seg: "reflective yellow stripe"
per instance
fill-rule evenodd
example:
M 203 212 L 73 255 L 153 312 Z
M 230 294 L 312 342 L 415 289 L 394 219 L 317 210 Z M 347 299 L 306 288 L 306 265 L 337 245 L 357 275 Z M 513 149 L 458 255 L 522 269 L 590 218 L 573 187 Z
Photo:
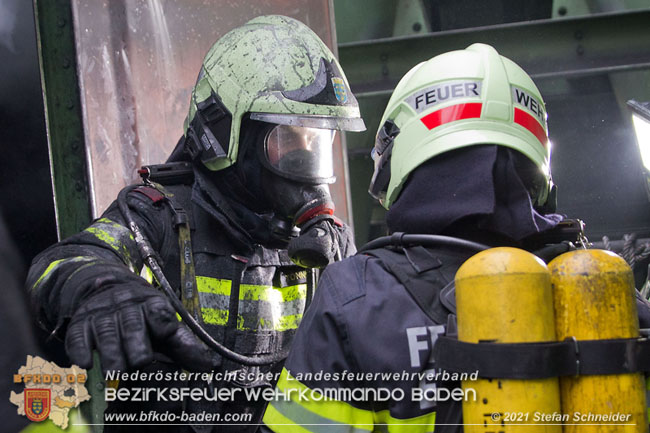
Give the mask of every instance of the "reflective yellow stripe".
M 281 332 L 293 329 L 297 329 L 302 318 L 302 314 L 294 314 L 296 315 L 281 316 L 277 323 L 271 323 L 271 321 L 264 318 L 260 318 L 256 329 L 249 328 L 244 326 L 244 317 L 238 314 L 237 329 L 242 330 L 272 330 Z M 203 321 L 208 324 L 224 326 L 228 323 L 229 311 L 220 309 L 202 307 L 201 310 Z
M 306 427 L 304 427 L 296 420 L 292 420 L 282 415 L 270 402 L 265 412 L 263 420 L 264 424 L 273 431 L 280 431 L 283 433 L 314 433 L 314 431 L 310 430 Z
M 122 257 L 126 264 L 132 267 L 132 261 L 128 247 L 122 240 L 124 238 L 134 241 L 133 235 L 129 229 L 107 218 L 100 218 L 87 228 L 84 231 L 92 234 L 101 241 L 108 245 Z
M 260 285 L 254 285 L 242 284 L 240 287 L 240 295 L 239 299 L 244 300 L 285 302 L 289 302 L 298 299 L 304 299 L 306 296 L 306 284 L 300 284 L 284 287 L 279 287 Z
M 197 288 L 199 292 L 217 294 L 226 296 L 230 296 L 231 282 L 230 280 L 213 278 L 212 277 L 196 276 Z
M 43 273 L 34 284 L 32 288 L 36 288 L 43 280 L 47 279 L 56 268 L 61 264 L 65 262 L 71 262 L 88 261 L 95 260 L 95 258 L 86 256 L 79 256 L 75 257 L 67 258 L 56 260 L 50 263 Z
M 388 410 L 384 410 L 376 413 L 376 424 L 385 424 L 388 428 L 388 432 L 393 433 L 418 433 L 431 432 L 434 430 L 436 414 L 434 411 L 414 418 L 403 419 L 393 418 Z
M 240 284 L 239 300 L 282 302 L 289 302 L 298 299 L 304 299 L 306 296 L 306 284 L 300 284 L 284 287 L 278 287 L 267 285 L 262 285 Z M 231 281 L 226 279 L 221 279 L 202 276 L 196 276 L 198 292 L 217 294 L 226 296 L 230 296 L 231 288 Z
M 227 310 L 221 310 L 210 308 L 201 308 L 202 317 L 204 322 L 209 324 L 225 326 L 227 324 L 229 313 Z
M 141 270 L 140 275 L 144 279 L 152 285 L 154 281 L 154 277 L 152 272 L 150 268 L 146 265 L 145 264 Z
M 306 284 L 300 284 L 284 287 L 277 287 L 266 285 L 241 284 L 239 297 L 240 303 L 240 311 L 244 312 L 261 308 L 244 304 L 246 303 L 267 302 L 273 305 L 288 304 L 275 310 L 274 317 L 261 317 L 253 324 L 250 315 L 238 314 L 238 330 L 274 330 L 280 332 L 297 328 L 302 318 L 302 313 L 298 313 L 295 306 L 287 305 L 291 302 L 300 302 L 306 298 Z M 232 282 L 228 280 L 202 276 L 196 276 L 197 288 L 200 293 L 222 296 L 226 298 L 230 297 Z M 202 316 L 205 323 L 216 325 L 225 326 L 228 320 L 228 310 L 223 308 L 228 303 L 227 299 L 222 299 L 218 308 L 213 304 L 208 308 L 204 302 L 201 309 Z M 301 307 L 298 311 L 302 311 Z
M 132 232 L 125 226 L 108 218 L 103 217 L 95 221 L 94 225 L 98 223 L 117 229 L 117 231 L 127 234 L 130 239 L 134 241 L 134 238 Z
M 289 396 L 290 400 L 284 402 L 284 397 L 270 401 L 262 421 L 273 430 L 279 430 L 298 433 L 352 432 L 358 432 L 382 430 L 394 433 L 416 433 L 433 432 L 435 424 L 435 412 L 408 419 L 393 418 L 388 410 L 374 412 L 356 408 L 342 401 L 321 399 L 321 394 L 311 390 L 289 374 L 284 368 L 276 388 Z M 312 394 L 318 397 L 318 401 L 308 400 Z
M 372 431 L 374 423 L 374 412 L 356 408 L 345 402 L 322 398 L 317 401 L 309 399 L 310 393 L 322 397 L 317 391 L 312 390 L 291 376 L 284 367 L 276 387 L 290 398 L 285 402 L 281 400 L 271 400 L 269 407 L 274 407 L 275 412 L 282 411 L 286 417 L 290 417 L 290 413 L 300 414 L 305 419 L 290 419 L 293 424 L 321 424 L 313 422 L 317 418 L 351 426 L 359 430 Z M 278 422 L 268 410 L 264 417 L 264 422 L 269 425 Z M 283 408 L 279 407 L 285 403 L 289 403 Z M 300 392 L 303 392 L 302 396 L 306 398 L 301 398 Z M 315 418 L 309 419 L 314 414 Z
M 33 288 L 36 288 L 41 282 L 44 279 L 62 262 L 67 259 L 60 259 L 54 261 L 50 263 L 43 273 L 38 279 L 33 286 Z
M 274 326 L 274 330 L 280 331 L 284 331 L 292 329 L 297 329 L 302 319 L 303 315 L 301 314 L 293 314 L 295 315 L 281 316 L 278 323 Z

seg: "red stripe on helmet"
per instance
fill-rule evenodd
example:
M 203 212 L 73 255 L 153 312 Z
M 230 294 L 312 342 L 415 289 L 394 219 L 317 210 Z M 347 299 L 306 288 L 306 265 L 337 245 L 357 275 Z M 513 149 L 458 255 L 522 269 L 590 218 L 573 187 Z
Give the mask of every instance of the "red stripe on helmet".
M 433 112 L 421 118 L 421 120 L 428 129 L 431 130 L 441 125 L 455 121 L 471 118 L 480 118 L 482 107 L 482 103 L 466 103 L 447 107 L 441 109 Z
M 545 131 L 536 118 L 531 115 L 523 110 L 515 107 L 514 114 L 514 122 L 522 126 L 533 134 L 540 142 L 546 148 L 548 139 Z

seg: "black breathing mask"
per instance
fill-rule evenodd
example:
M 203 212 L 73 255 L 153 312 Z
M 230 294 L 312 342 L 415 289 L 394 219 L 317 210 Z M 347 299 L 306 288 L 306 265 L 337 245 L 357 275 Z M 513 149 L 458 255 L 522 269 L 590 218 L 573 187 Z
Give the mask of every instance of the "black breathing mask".
M 297 236 L 290 236 L 288 249 L 291 259 L 297 264 L 307 268 L 322 267 L 334 260 L 338 252 L 337 226 L 342 224 L 333 216 L 334 204 L 331 197 L 328 184 L 335 180 L 333 172 L 332 143 L 334 134 L 332 130 L 283 125 L 272 125 L 264 136 L 263 144 L 258 146 L 258 157 L 266 169 L 262 177 L 262 189 L 267 200 L 272 203 L 274 218 L 270 223 L 273 231 L 285 236 L 296 227 L 300 230 Z

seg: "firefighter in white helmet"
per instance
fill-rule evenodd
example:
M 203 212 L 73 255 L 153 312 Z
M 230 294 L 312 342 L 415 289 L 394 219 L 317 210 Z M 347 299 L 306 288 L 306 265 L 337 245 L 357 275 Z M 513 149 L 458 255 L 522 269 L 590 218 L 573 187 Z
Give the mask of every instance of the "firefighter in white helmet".
M 409 432 L 456 431 L 462 430 L 461 402 L 448 396 L 461 385 L 436 374 L 431 348 L 438 336 L 453 332 L 454 276 L 459 266 L 483 245 L 537 248 L 548 233 L 557 234 L 564 218 L 555 213 L 555 188 L 551 179 L 545 103 L 534 83 L 521 68 L 488 45 L 474 44 L 466 49 L 444 53 L 414 67 L 399 81 L 384 113 L 372 152 L 375 168 L 369 191 L 388 210 L 386 220 L 394 242 L 389 245 L 371 244 L 355 256 L 329 266 L 322 276 L 315 298 L 300 327 L 277 388 L 293 397 L 287 401 L 271 401 L 264 416 L 265 427 L 277 432 L 290 431 L 295 424 L 316 433 L 323 424 L 336 425 L 340 431 L 392 429 L 395 424 L 408 425 Z M 457 238 L 450 243 L 422 246 L 407 240 L 413 234 L 444 235 Z M 546 259 L 572 248 L 569 241 L 542 250 Z M 383 390 L 384 394 L 358 393 L 362 390 Z M 318 397 L 326 389 L 334 399 Z M 306 391 L 307 399 L 293 391 Z

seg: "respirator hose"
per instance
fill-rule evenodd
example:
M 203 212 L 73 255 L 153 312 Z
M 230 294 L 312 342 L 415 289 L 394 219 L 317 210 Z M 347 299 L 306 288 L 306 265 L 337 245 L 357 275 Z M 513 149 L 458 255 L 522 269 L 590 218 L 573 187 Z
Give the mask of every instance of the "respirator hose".
M 133 234 L 138 249 L 143 261 L 151 270 L 156 280 L 176 311 L 180 316 L 182 320 L 198 338 L 210 348 L 225 358 L 238 363 L 249 366 L 260 366 L 272 364 L 288 357 L 288 348 L 275 355 L 265 355 L 253 357 L 246 356 L 233 351 L 212 338 L 196 319 L 188 312 L 174 291 L 164 274 L 158 262 L 157 255 L 135 221 L 127 203 L 127 197 L 130 192 L 139 187 L 148 185 L 132 185 L 125 188 L 119 193 L 117 201 L 119 209 Z

